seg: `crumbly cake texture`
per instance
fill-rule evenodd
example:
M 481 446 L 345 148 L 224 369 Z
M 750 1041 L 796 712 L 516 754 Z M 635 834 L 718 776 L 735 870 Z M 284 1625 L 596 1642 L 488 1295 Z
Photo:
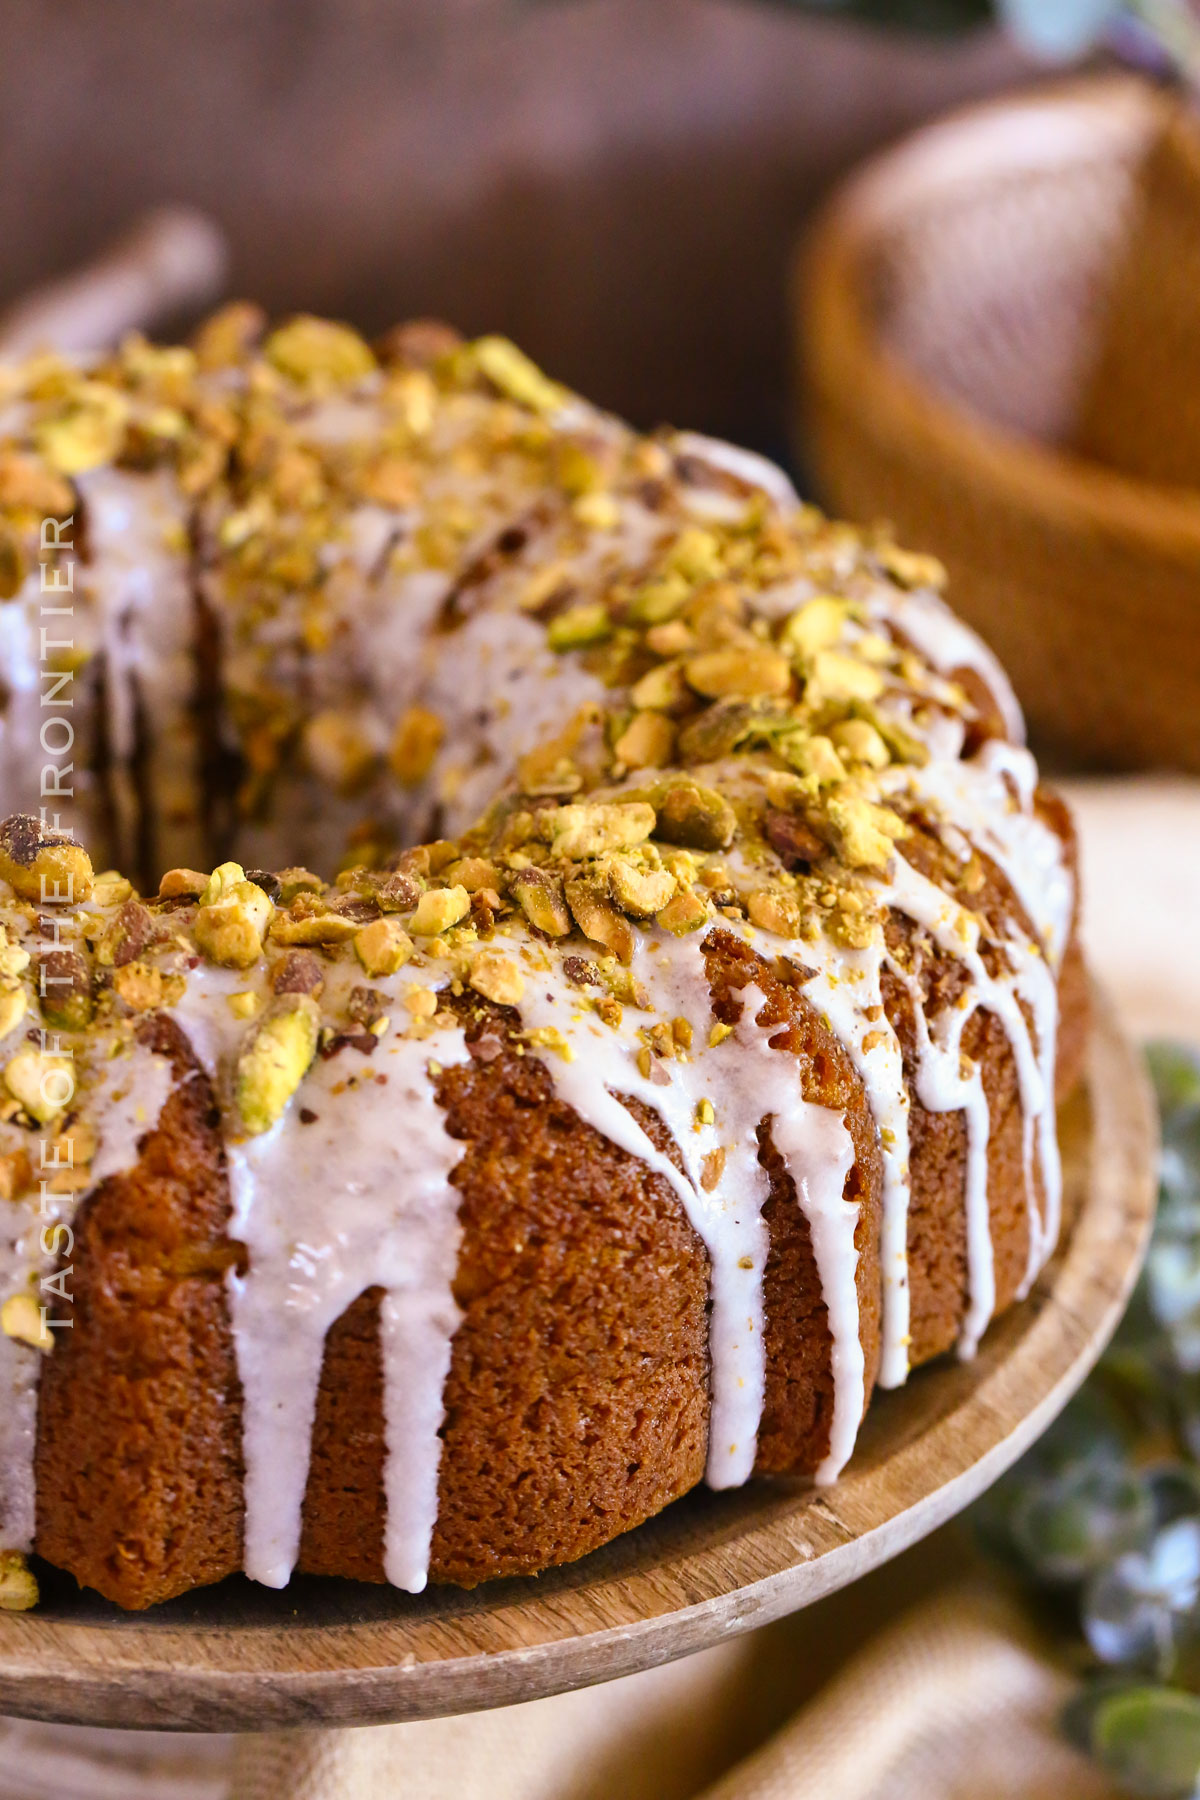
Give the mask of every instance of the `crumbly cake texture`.
M 511 344 L 419 323 L 372 347 L 344 326 L 302 317 L 269 331 L 253 307 L 218 313 L 185 349 L 131 342 L 85 369 L 49 355 L 0 373 L 0 623 L 6 683 L 0 769 L 10 795 L 27 790 L 47 693 L 71 699 L 81 840 L 51 819 L 16 813 L 0 826 L 0 1380 L 0 1602 L 32 1602 L 31 1549 L 125 1607 L 142 1607 L 240 1569 L 277 1587 L 296 1569 L 421 1586 L 533 1572 L 589 1552 L 705 1479 L 722 1488 L 770 1471 L 837 1477 L 873 1390 L 951 1346 L 971 1355 L 990 1317 L 1027 1291 L 1058 1236 L 1059 1176 L 1054 1107 L 1080 1069 L 1086 1022 L 1070 819 L 1038 779 L 1003 671 L 942 603 L 937 563 L 820 516 L 762 459 L 684 432 L 641 437 L 551 381 Z M 72 595 L 61 643 L 44 644 L 46 590 Z

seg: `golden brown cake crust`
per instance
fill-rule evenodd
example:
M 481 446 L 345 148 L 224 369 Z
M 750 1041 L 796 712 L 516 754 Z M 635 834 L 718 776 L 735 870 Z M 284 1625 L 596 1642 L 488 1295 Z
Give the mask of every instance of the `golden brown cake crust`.
M 488 1046 L 490 1060 L 444 1074 L 440 1085 L 452 1132 L 471 1146 L 455 1173 L 465 1234 L 455 1292 L 464 1315 L 452 1349 L 432 1577 L 464 1584 L 573 1560 L 655 1513 L 702 1479 L 708 1436 L 708 1258 L 666 1181 L 582 1123 L 555 1095 L 541 1062 L 494 1048 L 505 1022 L 500 1009 L 486 1009 L 468 1039 Z M 327 1340 L 300 1562 L 305 1570 L 382 1579 L 383 1493 L 382 1374 L 376 1332 L 378 1294 L 357 1301 Z M 763 1126 L 761 1159 L 773 1178 L 765 1213 L 772 1238 L 767 1273 L 767 1391 L 757 1467 L 811 1472 L 827 1451 L 832 1410 L 831 1342 L 806 1222 Z M 727 934 L 715 933 L 708 959 L 717 1016 L 732 1023 L 742 1009 L 737 989 L 754 980 L 768 999 L 762 1023 L 781 1027 L 771 1042 L 798 1059 L 804 1098 L 846 1110 L 857 1154 L 846 1197 L 862 1202 L 857 1238 L 868 1397 L 878 1359 L 880 1162 L 865 1096 L 845 1052 L 804 997 Z M 658 1148 L 671 1152 L 670 1139 L 652 1113 L 629 1101 Z
M 74 1222 L 72 1327 L 62 1331 L 40 1377 L 37 1449 L 37 1551 L 123 1607 L 140 1608 L 221 1578 L 240 1566 L 243 1510 L 240 1392 L 229 1325 L 225 1274 L 237 1256 L 226 1235 L 230 1205 L 212 1091 L 177 1026 L 160 1014 L 140 1029 L 145 1045 L 172 1058 L 177 1082 L 134 1170 L 104 1182 L 87 1200 Z
M 493 1575 L 529 1572 L 582 1555 L 693 1486 L 703 1473 L 707 1402 L 707 1257 L 672 1190 L 640 1162 L 603 1138 L 554 1097 L 550 1075 L 540 1060 L 515 1054 L 500 1009 L 487 1007 L 468 1033 L 491 1057 L 444 1073 L 439 1086 L 452 1135 L 463 1139 L 465 1154 L 454 1174 L 464 1235 L 454 1293 L 464 1315 L 453 1340 L 431 1574 L 469 1585 Z M 382 1580 L 384 1442 L 381 1367 L 375 1329 L 377 1293 L 357 1301 L 328 1339 L 304 1520 L 301 1567 Z
M 1048 969 L 1058 967 L 1057 1093 L 1077 1078 L 1086 1041 L 1086 982 L 1068 895 L 1078 858 L 1066 808 L 1037 782 L 1015 698 L 994 658 L 942 605 L 937 562 L 820 516 L 761 458 L 684 433 L 643 438 L 552 382 L 508 342 L 418 326 L 376 351 L 346 326 L 301 316 L 266 334 L 258 310 L 235 306 L 206 323 L 190 350 L 129 341 L 94 367 L 18 370 L 15 434 L 0 440 L 0 536 L 32 631 L 46 516 L 81 527 L 52 557 L 58 575 L 79 559 L 90 583 L 77 758 L 91 768 L 98 856 L 30 814 L 0 821 L 0 1183 L 14 1202 L 0 1348 L 17 1400 L 0 1451 L 6 1544 L 29 1543 L 29 1420 L 37 1403 L 37 1549 L 124 1606 L 144 1606 L 235 1570 L 285 1581 L 298 1508 L 301 1569 L 413 1584 L 527 1573 L 586 1554 L 708 1477 L 779 1471 L 835 1478 L 874 1386 L 979 1331 L 1043 1263 L 1056 1229 Z M 42 1322 L 31 1146 L 42 1129 L 71 1151 L 52 1188 L 75 1293 L 50 1357 Z M 199 666 L 191 696 L 179 689 L 174 630 Z M 409 1502 L 388 1522 L 385 1473 L 404 1472 Z M 80 885 L 48 919 L 46 883 Z M 230 1168 L 245 1241 L 230 1242 Z M 124 744 L 112 725 L 125 703 L 137 723 Z
M 954 1347 L 967 1309 L 968 1275 L 964 1196 L 968 1142 L 964 1114 L 928 1111 L 916 1097 L 917 1047 L 912 1001 L 901 981 L 885 971 L 884 997 L 888 1018 L 900 1042 L 910 1097 L 910 1190 L 908 1244 L 911 1313 L 909 1357 L 914 1367 Z M 1024 1172 L 1023 1115 L 1015 1057 L 1007 1034 L 995 1014 L 980 1010 L 970 1022 L 963 1039 L 964 1052 L 981 1066 L 990 1122 L 988 1145 L 988 1202 L 995 1271 L 997 1312 L 1006 1309 L 1016 1297 L 1028 1268 L 1029 1224 Z M 1078 934 L 1078 887 L 1075 914 L 1059 977 L 1058 1099 L 1065 1098 L 1079 1078 L 1087 1028 L 1086 978 Z M 932 1015 L 952 1004 L 964 981 L 961 964 L 931 956 L 919 972 L 925 1004 Z M 984 857 L 985 884 L 969 900 L 985 917 L 1024 916 L 1003 874 Z M 909 860 L 954 892 L 954 863 L 936 839 L 926 834 L 905 844 Z M 1068 867 L 1077 878 L 1077 848 L 1067 807 L 1044 786 L 1037 795 L 1038 810 L 1063 841 Z M 895 918 L 889 929 L 896 937 L 911 940 L 911 930 Z M 1040 1170 L 1034 1174 L 1038 1203 L 1045 1203 Z
M 832 1341 L 809 1231 L 792 1184 L 773 1143 L 768 1119 L 759 1128 L 760 1160 L 770 1176 L 770 1192 L 764 1208 L 771 1244 L 765 1279 L 766 1387 L 755 1468 L 759 1472 L 812 1473 L 828 1451 L 833 1413 Z M 727 934 L 718 933 L 708 961 L 716 1015 L 728 1024 L 742 1004 L 737 990 L 752 980 L 767 997 L 758 1022 L 772 1030 L 770 1041 L 776 1052 L 796 1057 L 803 1100 L 844 1112 L 856 1158 L 843 1197 L 860 1206 L 855 1236 L 860 1333 L 865 1359 L 865 1403 L 869 1403 L 879 1363 L 882 1296 L 879 1243 L 882 1189 L 882 1167 L 876 1132 L 861 1082 L 843 1046 L 800 989 L 778 978 L 754 953 Z
M 512 1043 L 515 1015 L 473 998 L 463 1003 L 472 1063 L 443 1071 L 437 1094 L 465 1154 L 454 1174 L 464 1238 L 454 1293 L 464 1316 L 453 1341 L 431 1579 L 467 1584 L 571 1561 L 652 1515 L 703 1478 L 708 1439 L 708 1257 L 666 1181 L 586 1125 L 555 1095 L 549 1069 Z M 241 1408 L 223 1275 L 238 1253 L 225 1238 L 229 1202 L 211 1090 L 175 1025 L 158 1015 L 141 1029 L 146 1045 L 171 1056 L 180 1080 L 136 1170 L 103 1184 L 76 1219 L 75 1327 L 42 1376 L 38 1450 L 38 1552 L 125 1607 L 143 1607 L 236 1571 L 242 1551 Z M 317 1409 L 299 1565 L 304 1571 L 382 1581 L 384 1451 L 377 1288 L 358 1298 L 329 1333 Z M 806 1222 L 763 1122 L 760 1158 L 772 1181 L 765 1212 L 772 1242 L 765 1280 L 767 1383 L 757 1462 L 759 1472 L 811 1472 L 827 1449 L 832 1409 L 831 1342 Z M 747 981 L 762 988 L 774 1047 L 797 1058 L 803 1098 L 844 1110 L 857 1155 L 845 1196 L 860 1203 L 858 1291 L 869 1400 L 880 1353 L 880 1159 L 877 1134 L 850 1058 L 799 988 L 785 958 L 773 968 L 727 933 L 713 932 L 705 944 L 716 1017 L 734 1023 Z M 914 1364 L 954 1344 L 968 1296 L 962 1193 L 967 1141 L 962 1118 L 912 1104 L 909 1244 Z M 1028 1242 L 1019 1097 L 1011 1045 L 993 1015 L 977 1014 L 964 1045 L 982 1064 L 990 1114 L 989 1191 L 999 1308 L 1011 1303 L 1025 1269 Z M 1062 971 L 1064 1044 L 1081 1043 L 1079 957 L 1072 947 Z M 884 995 L 912 1083 L 913 1023 L 905 991 L 893 980 Z M 933 1008 L 952 1001 L 960 976 L 926 947 L 925 992 Z M 1013 907 L 1008 886 L 993 868 L 981 908 Z M 674 1149 L 658 1119 L 630 1100 L 659 1149 Z M 940 857 L 933 839 L 908 844 L 913 863 Z M 1047 796 L 1042 802 L 1057 828 L 1066 813 Z

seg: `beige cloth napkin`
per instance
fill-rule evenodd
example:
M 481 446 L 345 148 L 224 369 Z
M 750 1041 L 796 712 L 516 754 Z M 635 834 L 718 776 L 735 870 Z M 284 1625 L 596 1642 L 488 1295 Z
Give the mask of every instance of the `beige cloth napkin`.
M 955 1542 L 944 1533 L 888 1569 L 796 1617 L 678 1664 L 583 1691 L 481 1715 L 364 1730 L 224 1740 L 159 1740 L 11 1723 L 0 1728 L 0 1800 L 276 1800 L 698 1800 L 1092 1800 L 1111 1791 L 1059 1738 L 1054 1721 L 1070 1682 L 1034 1641 L 1021 1608 L 988 1579 L 938 1592 L 897 1619 L 898 1603 L 943 1585 Z M 1133 1033 L 1200 1036 L 1200 783 L 1140 780 L 1067 783 L 1081 829 L 1089 953 Z
M 986 1584 L 971 1584 L 928 1602 L 887 1630 L 762 1749 L 702 1792 L 702 1800 L 1098 1800 L 1112 1791 L 1102 1777 L 1060 1737 L 1056 1721 L 1072 1681 L 1041 1652 L 1019 1605 Z M 706 1691 L 712 1679 L 687 1664 L 669 1685 L 640 1676 L 596 1690 L 464 1719 L 317 1736 L 248 1740 L 237 1754 L 231 1800 L 335 1800 L 610 1800 L 662 1800 L 699 1790 L 683 1784 L 699 1758 L 692 1734 L 706 1735 Z M 653 1734 L 646 1730 L 652 1711 L 663 1706 Z
M 1130 777 L 1118 780 L 1076 780 L 1061 784 L 1078 821 L 1082 849 L 1085 939 L 1091 964 L 1114 997 L 1126 1028 L 1139 1040 L 1161 1035 L 1200 1042 L 1200 781 Z
M 1108 1783 L 1058 1733 L 1058 1716 L 1073 1683 L 1039 1648 L 1019 1605 L 985 1585 L 956 1589 L 924 1606 L 887 1631 L 763 1749 L 705 1792 L 704 1800 L 1097 1800 L 1112 1793 Z

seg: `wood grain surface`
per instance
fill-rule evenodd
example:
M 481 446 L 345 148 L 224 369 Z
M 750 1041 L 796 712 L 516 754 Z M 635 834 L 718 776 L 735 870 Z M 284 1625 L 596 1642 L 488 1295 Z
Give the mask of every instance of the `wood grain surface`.
M 613 1678 L 681 1656 L 811 1603 L 892 1557 L 950 1517 L 988 1486 L 1042 1431 L 1084 1379 L 1121 1315 L 1147 1243 L 1154 1207 L 1155 1110 L 1141 1064 L 1100 995 L 1087 1085 L 1060 1117 L 1066 1177 L 1065 1240 L 1028 1300 L 996 1324 L 972 1364 L 946 1359 L 916 1374 L 904 1390 L 876 1396 L 851 1465 L 836 1487 L 819 1491 L 797 1483 L 761 1482 L 733 1494 L 698 1492 L 599 1553 L 542 1577 L 415 1595 L 334 1580 L 301 1579 L 279 1594 L 238 1579 L 140 1615 L 125 1615 L 47 1571 L 43 1606 L 27 1615 L 0 1614 L 0 1711 L 34 1718 L 104 1725 L 213 1730 L 362 1724 L 484 1709 Z

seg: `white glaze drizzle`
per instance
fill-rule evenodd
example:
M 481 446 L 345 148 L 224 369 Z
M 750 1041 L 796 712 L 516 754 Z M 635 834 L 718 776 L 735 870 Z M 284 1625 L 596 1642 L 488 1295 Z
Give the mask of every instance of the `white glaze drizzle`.
M 757 1128 L 763 1112 L 751 1116 L 722 1088 L 716 1122 L 695 1132 L 699 1100 L 708 1098 L 716 1070 L 697 1061 L 654 1064 L 666 1074 L 661 1083 L 642 1076 L 637 1065 L 639 1013 L 628 1007 L 617 1031 L 581 1009 L 580 997 L 556 967 L 529 983 L 520 1008 L 527 1029 L 558 1028 L 571 1046 L 572 1060 L 553 1059 L 551 1069 L 557 1092 L 588 1124 L 664 1178 L 674 1190 L 709 1254 L 712 1309 L 709 1334 L 713 1389 L 707 1479 L 713 1487 L 739 1486 L 752 1471 L 764 1390 L 762 1281 L 770 1241 L 761 1211 L 767 1182 L 758 1160 Z M 636 973 L 648 989 L 655 1013 L 688 1018 L 697 1044 L 705 1044 L 712 1016 L 709 989 L 698 945 L 669 943 L 636 958 Z M 687 1172 L 683 1175 L 654 1144 L 618 1096 L 622 1093 L 640 1100 L 659 1114 L 679 1149 Z M 711 1193 L 702 1186 L 704 1156 L 723 1149 L 726 1157 L 721 1179 Z
M 457 735 L 439 760 L 435 781 L 444 807 L 443 828 L 453 834 L 466 828 L 480 816 L 521 755 L 563 728 L 580 706 L 609 699 L 604 685 L 573 660 L 547 648 L 545 627 L 520 613 L 480 610 L 456 632 L 449 653 L 444 646 L 424 700 L 441 716 L 462 716 L 470 723 L 467 731 Z
M 880 1251 L 883 1286 L 883 1312 L 878 1382 L 887 1389 L 903 1385 L 909 1371 L 910 1307 L 907 1237 L 910 1187 L 909 1138 L 910 1105 L 900 1044 L 883 1008 L 881 977 L 884 959 L 882 943 L 859 950 L 844 949 L 820 939 L 799 946 L 799 959 L 816 970 L 803 989 L 846 1050 L 862 1082 L 879 1138 L 883 1168 Z M 764 956 L 772 953 L 759 933 L 753 940 Z
M 993 1012 L 1001 1021 L 1013 1051 L 1023 1112 L 1023 1146 L 1030 1242 L 1029 1268 L 1036 1274 L 1057 1234 L 1061 1175 L 1054 1115 L 1055 1000 L 1052 977 L 1040 952 L 1006 940 L 1004 948 L 1014 966 L 1012 974 L 991 977 L 979 952 L 980 923 L 898 855 L 883 898 L 928 932 L 938 950 L 962 963 L 971 980 L 959 1003 L 939 1014 L 931 1031 L 910 975 L 898 965 L 892 965 L 913 996 L 919 1043 L 917 1095 L 928 1111 L 963 1111 L 967 1128 L 966 1212 L 969 1291 L 967 1312 L 960 1335 L 960 1354 L 971 1357 L 995 1308 L 995 1279 L 988 1204 L 987 1153 L 991 1122 L 979 1067 L 965 1068 L 960 1046 L 966 1024 L 978 1007 Z M 1034 1146 L 1036 1142 L 1045 1202 L 1039 1212 L 1035 1190 Z M 1037 1046 L 1019 1002 L 1025 1000 L 1033 1010 Z
M 1032 756 L 1022 747 L 992 739 L 971 762 L 931 762 L 921 768 L 893 769 L 885 786 L 891 792 L 907 789 L 934 806 L 941 819 L 941 834 L 948 843 L 957 831 L 996 863 L 1037 934 L 1031 941 L 1015 919 L 1001 941 L 1012 969 L 1011 987 L 1032 1016 L 1033 1035 L 1025 1023 L 1015 1027 L 1011 1007 L 1002 1014 L 1020 1074 L 1024 1115 L 1026 1178 L 1029 1208 L 1029 1252 L 1020 1294 L 1027 1292 L 1058 1238 L 1061 1209 L 1061 1181 L 1053 1100 L 1058 1008 L 1056 978 L 1070 934 L 1075 904 L 1074 883 L 1060 838 L 1036 815 L 1034 801 L 1038 773 Z M 1036 1140 L 1044 1203 L 1039 1211 L 1033 1191 L 1032 1150 Z
M 789 512 L 800 507 L 800 500 L 790 479 L 778 465 L 763 456 L 722 440 L 692 431 L 682 431 L 672 434 L 671 443 L 676 453 L 691 457 L 718 470 L 732 475 L 738 480 L 765 493 L 782 511 Z
M 803 1113 L 782 1110 L 787 1104 L 786 1095 L 779 1092 L 780 1078 L 776 1072 L 765 1101 L 774 1108 L 777 1096 L 780 1110 L 773 1112 L 772 1133 L 774 1142 L 795 1182 L 798 1202 L 808 1222 L 830 1330 L 834 1407 L 827 1453 L 814 1473 L 817 1485 L 828 1485 L 837 1479 L 853 1451 L 865 1406 L 865 1360 L 861 1337 L 856 1276 L 858 1261 L 855 1239 L 859 1207 L 843 1199 L 844 1183 L 855 1161 L 853 1144 L 843 1119 L 829 1109 L 817 1107 Z
M 66 1241 L 55 1228 L 69 1225 L 81 1201 L 102 1181 L 135 1167 L 144 1138 L 155 1126 L 173 1084 L 170 1062 L 134 1042 L 119 1057 L 95 1056 L 80 1067 L 77 1126 L 98 1140 L 85 1191 L 47 1192 L 44 1203 L 37 1192 L 3 1204 L 0 1235 L 0 1303 L 16 1293 L 30 1291 L 30 1280 L 50 1275 L 56 1258 L 46 1252 Z M 26 1552 L 33 1548 L 35 1521 L 34 1462 L 41 1353 L 16 1339 L 0 1333 L 0 1546 Z M 24 1145 L 37 1167 L 39 1138 Z M 50 1155 L 50 1168 L 67 1151 L 55 1149 Z
M 1000 711 L 1009 741 L 1018 746 L 1025 744 L 1024 717 L 1006 672 L 992 651 L 972 629 L 963 623 L 932 590 L 918 589 L 909 592 L 880 584 L 868 597 L 868 613 L 876 619 L 894 625 L 934 669 L 948 676 L 961 667 L 971 669 L 980 676 Z
M 85 507 L 90 560 L 79 569 L 80 609 L 90 603 L 106 668 L 111 792 L 118 824 L 117 863 L 133 869 L 144 829 L 153 831 L 151 855 L 156 865 L 175 866 L 192 854 L 201 807 L 195 701 L 195 638 L 186 537 L 187 502 L 166 470 L 136 473 L 102 466 L 76 478 Z M 153 818 L 141 819 L 142 796 L 153 794 Z M 138 710 L 146 726 L 146 742 L 139 741 Z M 135 762 L 145 761 L 135 786 Z
M 835 1405 L 829 1447 L 817 1479 L 832 1480 L 849 1455 L 863 1406 L 863 1369 L 859 1342 L 854 1233 L 858 1207 L 843 1203 L 842 1193 L 855 1153 L 841 1116 L 801 1098 L 795 1059 L 768 1044 L 773 1029 L 756 1025 L 765 997 L 756 985 L 741 990 L 742 1014 L 733 1035 L 710 1047 L 711 997 L 700 945 L 653 934 L 639 946 L 633 967 L 655 1017 L 688 1021 L 694 1047 L 689 1054 L 652 1063 L 648 1078 L 635 1061 L 644 1015 L 629 1007 L 616 1030 L 600 1023 L 555 966 L 532 975 L 520 1009 L 526 1029 L 558 1029 L 569 1047 L 571 1060 L 550 1059 L 556 1090 L 585 1122 L 663 1176 L 678 1196 L 710 1256 L 712 1400 L 707 1482 L 716 1489 L 742 1484 L 753 1470 L 765 1385 L 763 1281 L 770 1241 L 762 1211 L 770 1185 L 759 1159 L 758 1127 L 765 1117 L 774 1116 L 773 1136 L 808 1222 L 833 1338 Z M 636 1097 L 659 1115 L 679 1150 L 685 1174 L 656 1147 L 618 1096 Z M 705 1182 L 706 1158 L 723 1155 L 719 1174 Z M 712 1103 L 714 1121 L 705 1124 L 697 1112 L 703 1100 Z
M 0 1545 L 7 1549 L 28 1553 L 33 1547 L 36 1506 L 34 1469 L 37 1423 L 37 1391 L 41 1353 L 16 1339 L 0 1333 Z M 5 1234 L 0 1243 L 0 1284 L 5 1298 L 27 1285 L 28 1264 L 22 1239 Z
M 990 854 L 1041 931 L 1047 954 L 1014 926 L 1002 941 L 1013 968 L 1011 987 L 1033 1016 L 1036 1046 L 1005 987 L 996 1003 L 1018 1059 L 1025 1113 L 1025 1157 L 1030 1250 L 1021 1293 L 1027 1291 L 1058 1237 L 1060 1200 L 1055 1113 L 1040 1097 L 1053 1091 L 1057 998 L 1053 974 L 1070 931 L 1074 888 L 1059 838 L 1033 813 L 1036 766 L 1026 749 L 996 742 L 969 763 L 894 766 L 882 779 L 884 794 L 932 801 L 945 837 L 960 833 Z M 909 1103 L 899 1042 L 883 1010 L 880 983 L 885 959 L 882 943 L 856 952 L 819 939 L 796 946 L 795 956 L 816 971 L 805 989 L 848 1052 L 862 1081 L 880 1137 L 883 1161 L 881 1256 L 884 1283 L 880 1383 L 887 1388 L 903 1384 L 909 1368 L 910 1297 L 908 1275 Z M 915 984 L 893 965 L 909 990 L 923 1044 L 917 1096 L 930 1111 L 964 1110 L 968 1120 L 968 1176 L 974 1203 L 970 1224 L 973 1316 L 962 1341 L 968 1349 L 979 1338 L 975 1318 L 994 1312 L 990 1223 L 979 1197 L 986 1194 L 989 1118 L 982 1086 L 959 1074 L 956 1047 L 971 1011 L 985 1003 L 972 972 L 966 1012 L 956 1015 L 953 1047 L 929 1032 Z M 903 880 L 899 889 L 881 889 L 880 900 L 924 924 L 943 910 L 950 921 L 968 918 L 937 887 Z M 762 775 L 742 758 L 697 767 L 695 777 L 731 797 L 752 800 Z M 735 850 L 725 861 L 742 885 L 755 885 L 755 869 Z M 940 952 L 963 961 L 964 941 L 956 927 L 940 935 Z M 746 936 L 766 958 L 777 953 L 778 941 L 750 931 Z M 1043 1183 L 1043 1207 L 1036 1207 L 1032 1155 L 1036 1140 Z
M 434 967 L 378 982 L 394 1025 L 370 1056 L 351 1044 L 315 1063 L 290 1107 L 267 1134 L 227 1141 L 232 1209 L 229 1234 L 248 1248 L 248 1271 L 229 1275 L 232 1323 L 243 1396 L 247 1575 L 271 1587 L 285 1586 L 298 1556 L 314 1418 L 327 1332 L 356 1298 L 373 1285 L 385 1289 L 380 1318 L 384 1384 L 386 1514 L 384 1565 L 389 1582 L 416 1593 L 424 1587 L 436 1514 L 443 1388 L 459 1314 L 451 1293 L 459 1246 L 458 1197 L 449 1180 L 462 1148 L 447 1134 L 429 1071 L 469 1057 L 460 1028 L 448 1027 L 419 1040 L 402 1036 L 401 987 L 438 984 Z M 228 1008 L 229 995 L 247 987 L 244 974 L 205 966 L 190 975 L 187 994 L 174 1013 L 223 1094 L 244 1030 Z M 331 1003 L 356 980 L 355 968 L 337 964 L 328 972 Z
M 1069 937 L 1074 909 L 1074 885 L 1060 838 L 1036 816 L 1033 799 L 1037 781 L 1037 767 L 1027 749 L 991 739 L 971 761 L 931 761 L 921 768 L 898 766 L 888 771 L 881 785 L 891 795 L 907 791 L 933 803 L 944 819 L 997 864 L 1037 933 L 1052 967 L 1058 969 Z M 1017 788 L 1015 797 L 1009 779 Z
M 94 1094 L 89 1097 L 89 1113 L 95 1118 L 100 1142 L 89 1169 L 93 1185 L 137 1165 L 142 1140 L 157 1125 L 161 1112 L 175 1084 L 171 1060 L 135 1042 L 126 1055 L 106 1062 L 101 1069 Z

